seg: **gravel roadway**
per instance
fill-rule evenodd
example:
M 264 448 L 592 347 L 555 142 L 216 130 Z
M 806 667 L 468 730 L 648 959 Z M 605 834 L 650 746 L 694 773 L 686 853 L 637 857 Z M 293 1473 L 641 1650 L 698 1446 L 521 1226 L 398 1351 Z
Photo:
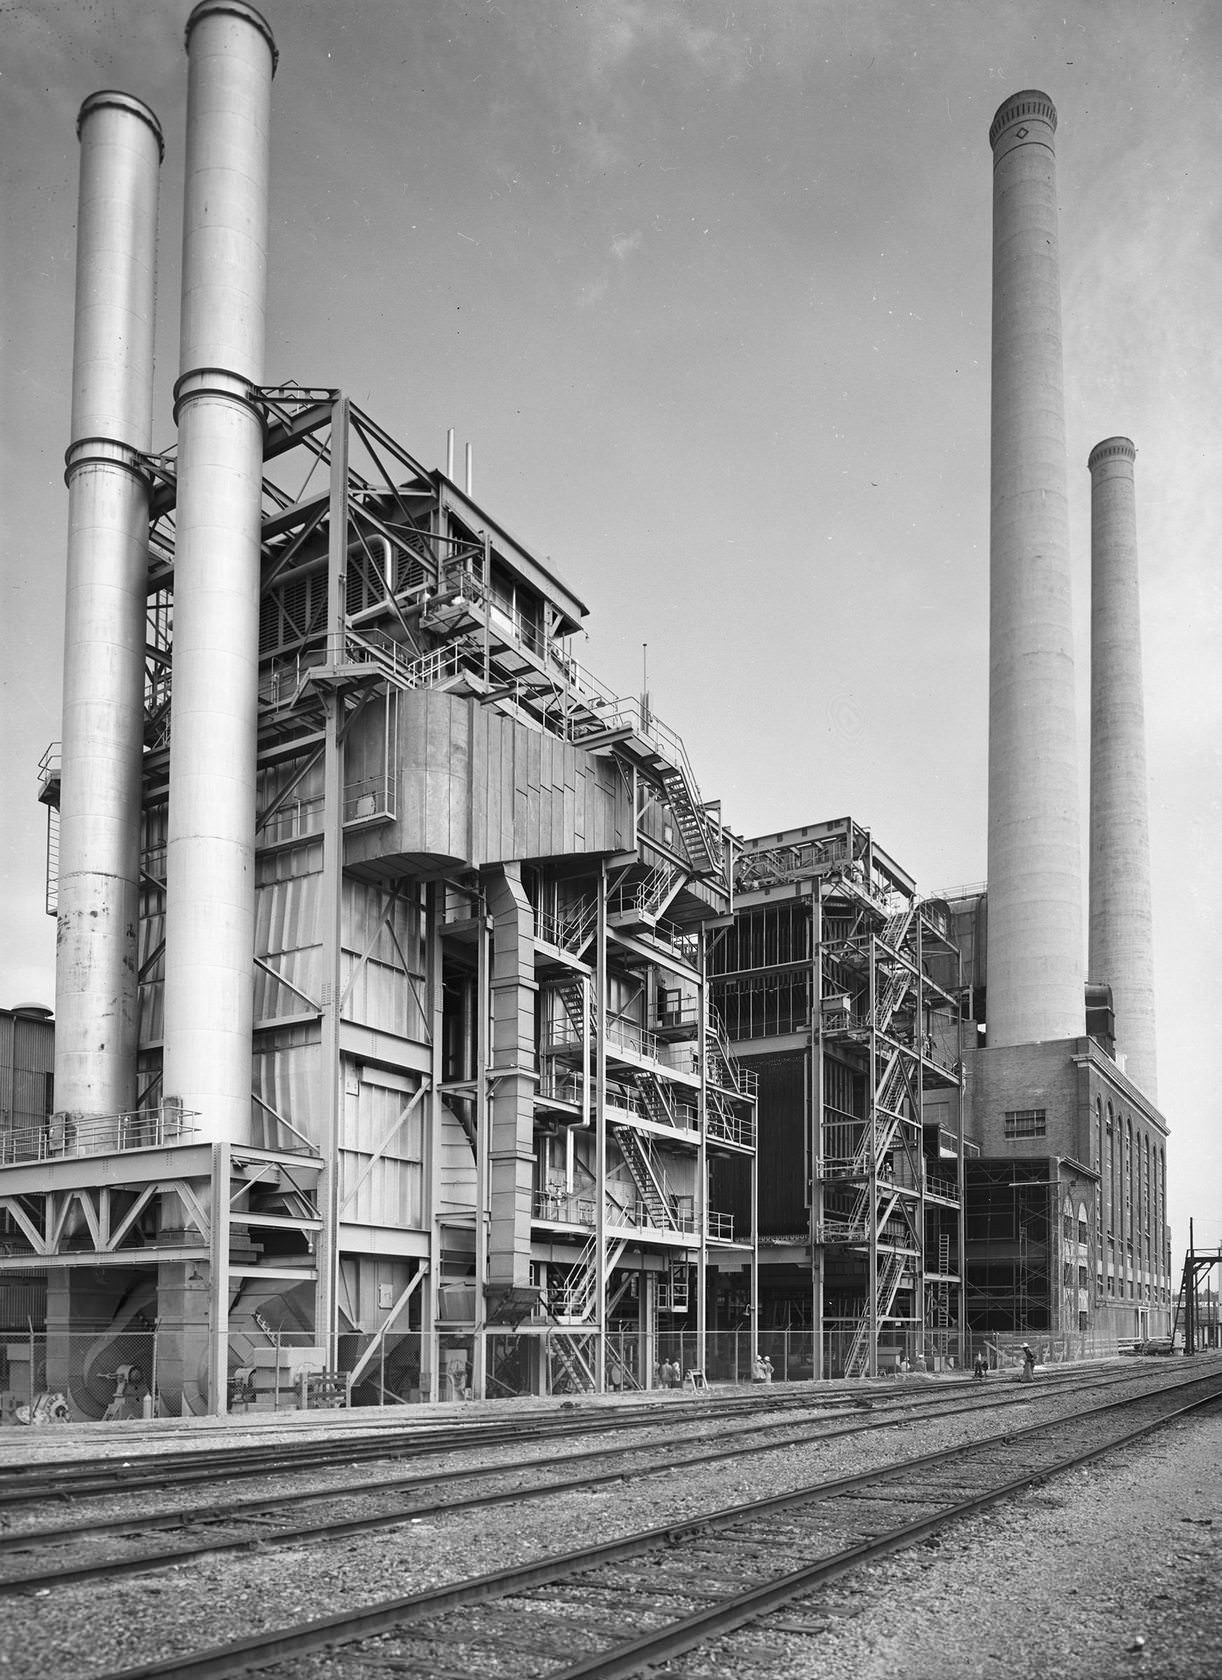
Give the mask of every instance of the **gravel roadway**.
M 1160 1680 L 1222 1680 L 1222 1412 L 1180 1425 L 1007 1504 L 942 1538 L 840 1583 L 813 1601 L 663 1672 L 745 1680 L 958 1680 L 981 1675 L 993 1680 L 1111 1680 L 1112 1676 L 1158 1676 Z M 730 1464 L 705 1477 L 687 1472 L 549 1499 L 520 1509 L 412 1523 L 389 1534 L 330 1546 L 205 1559 L 190 1567 L 94 1589 L 60 1589 L 45 1597 L 14 1597 L 0 1602 L 0 1680 L 80 1680 L 195 1643 L 214 1644 L 276 1621 L 303 1618 L 558 1549 L 567 1537 L 624 1532 L 697 1507 L 712 1508 L 781 1480 L 791 1465 L 758 1461 L 749 1474 Z M 833 1475 L 915 1444 L 913 1432 L 930 1448 L 962 1435 L 961 1427 L 943 1423 L 797 1452 L 803 1470 Z M 383 1680 L 404 1667 L 349 1649 L 279 1667 L 280 1676 Z M 28 1433 L 18 1445 L 5 1431 L 5 1458 L 25 1458 L 35 1445 Z M 69 1457 L 95 1444 L 60 1437 L 59 1452 Z M 785 1630 L 787 1621 L 823 1628 L 814 1638 Z

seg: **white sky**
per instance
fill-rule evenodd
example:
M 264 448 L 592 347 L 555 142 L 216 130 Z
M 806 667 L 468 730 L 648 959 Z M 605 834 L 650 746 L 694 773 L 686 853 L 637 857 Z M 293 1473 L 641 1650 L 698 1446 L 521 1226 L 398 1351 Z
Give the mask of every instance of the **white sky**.
M 1198 1243 L 1222 1244 L 1222 1148 L 1214 1108 L 1222 714 L 1218 494 L 1222 268 L 1222 10 L 1211 0 L 590 0 L 266 0 L 282 56 L 273 100 L 272 259 L 266 382 L 339 385 L 428 465 L 442 463 L 446 427 L 473 444 L 475 497 L 550 564 L 591 607 L 581 661 L 624 693 L 638 689 L 645 641 L 655 709 L 684 736 L 703 788 L 740 832 L 755 833 L 851 814 L 929 891 L 984 878 L 991 116 L 1010 91 L 1042 87 L 1057 103 L 1070 480 L 1079 625 L 1087 625 L 1089 448 L 1116 432 L 1135 440 L 1151 775 L 1161 1104 L 1168 1118 L 1176 1265 L 1193 1215 Z M 42 912 L 44 823 L 34 778 L 40 751 L 58 736 L 78 106 L 97 87 L 118 87 L 150 102 L 164 125 L 156 446 L 172 442 L 169 391 L 176 369 L 186 0 L 12 0 L 0 6 L 0 181 L 3 197 L 0 531 L 3 540 L 0 1002 L 53 1001 L 53 924 Z

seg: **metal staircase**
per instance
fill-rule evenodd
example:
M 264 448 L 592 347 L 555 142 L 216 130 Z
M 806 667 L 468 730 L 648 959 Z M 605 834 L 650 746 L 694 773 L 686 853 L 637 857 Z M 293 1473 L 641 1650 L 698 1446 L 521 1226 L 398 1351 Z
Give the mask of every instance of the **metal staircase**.
M 889 1315 L 905 1270 L 906 1261 L 904 1256 L 893 1252 L 880 1250 L 878 1257 L 877 1284 L 872 1313 L 868 1305 L 857 1324 L 845 1363 L 844 1373 L 845 1377 L 857 1377 L 865 1374 L 868 1369 L 872 1326 L 879 1323 Z
M 678 1226 L 667 1189 L 664 1170 L 648 1141 L 631 1126 L 623 1123 L 613 1125 L 611 1129 L 634 1184 L 639 1202 L 644 1209 L 647 1223 L 657 1229 L 678 1230 Z
M 597 1317 L 598 1295 L 598 1238 L 596 1233 L 591 1233 L 563 1283 L 555 1291 L 549 1286 L 547 1306 L 557 1320 L 589 1322 Z M 621 1240 L 611 1245 L 607 1255 L 606 1270 L 608 1277 L 622 1255 L 627 1242 Z
M 639 1094 L 646 1118 L 657 1124 L 674 1127 L 676 1123 L 673 1097 L 669 1087 L 654 1073 L 642 1070 L 635 1073 L 635 1087 Z
M 700 800 L 698 790 L 688 767 L 684 764 L 663 766 L 660 775 L 663 788 L 677 823 L 689 858 L 696 873 L 704 875 L 721 873 L 725 865 L 724 846 Z
M 580 976 L 572 975 L 555 984 L 552 990 L 561 1000 L 568 1020 L 575 1029 L 579 1041 L 588 1036 L 592 1041 L 597 1035 L 597 1014 L 592 997 Z
M 619 886 L 608 904 L 609 918 L 613 924 L 637 918 L 654 923 L 671 904 L 688 877 L 684 870 L 670 863 L 663 863 L 654 867 L 642 879 Z
M 596 1375 L 587 1360 L 581 1343 L 588 1341 L 588 1337 L 577 1337 L 560 1330 L 553 1330 L 548 1335 L 547 1348 L 552 1369 L 550 1373 L 550 1386 L 552 1394 L 569 1392 L 574 1393 L 593 1392 L 597 1389 Z
M 593 937 L 597 925 L 598 905 L 595 898 L 580 901 L 568 907 L 556 918 L 556 942 L 559 948 L 578 957 Z
M 707 1004 L 704 1037 L 706 1073 L 709 1082 L 743 1097 L 753 1096 L 758 1086 L 758 1075 L 743 1068 L 730 1052 L 729 1041 L 720 1016 L 711 1002 Z

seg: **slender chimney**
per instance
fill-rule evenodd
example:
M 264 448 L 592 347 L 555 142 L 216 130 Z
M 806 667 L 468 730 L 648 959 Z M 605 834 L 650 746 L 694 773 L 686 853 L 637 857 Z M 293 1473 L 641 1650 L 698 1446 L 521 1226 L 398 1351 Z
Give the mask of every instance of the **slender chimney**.
M 270 90 L 277 54 L 268 24 L 246 0 L 200 0 L 185 28 L 189 61 L 180 368 L 175 394 L 179 437 L 168 834 L 163 1091 L 196 1112 L 205 1137 L 250 1141 L 254 918 L 255 796 L 263 429 L 255 388 L 261 383 L 264 345 Z
M 141 101 L 119 92 L 103 91 L 86 98 L 79 113 L 80 164 L 71 435 L 66 474 L 69 496 L 61 771 L 56 988 L 55 1089 L 57 1108 L 78 1114 L 107 1115 L 134 1107 L 136 1093 L 137 971 L 136 956 L 148 557 L 149 483 L 144 458 L 150 446 L 153 375 L 157 193 L 163 138 L 156 116 Z
M 1117 1049 L 1125 1055 L 1127 1073 L 1151 1100 L 1157 1100 L 1150 860 L 1134 482 L 1135 447 L 1127 438 L 1111 437 L 1096 445 L 1089 456 L 1092 496 L 1091 552 L 1092 560 L 1089 977 L 1112 987 Z
M 987 1033 L 990 1047 L 1079 1036 L 1085 1031 L 1082 873 L 1069 553 L 1054 137 L 1057 112 L 1046 94 L 1022 90 L 1002 103 L 989 130 L 994 162 Z

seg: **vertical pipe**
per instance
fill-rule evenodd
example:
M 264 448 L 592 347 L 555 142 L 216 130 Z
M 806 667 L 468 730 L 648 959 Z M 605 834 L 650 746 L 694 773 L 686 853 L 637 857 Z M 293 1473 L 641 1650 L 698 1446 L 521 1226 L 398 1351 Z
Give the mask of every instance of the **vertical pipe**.
M 319 1211 L 322 1223 L 316 1246 L 315 1336 L 326 1347 L 327 1369 L 337 1370 L 340 1254 L 339 1178 L 344 1109 L 344 1068 L 339 1039 L 343 988 L 343 901 L 344 785 L 343 698 L 332 688 L 323 693 L 324 721 L 322 860 L 318 938 L 322 953 L 323 996 L 319 1031 L 320 1041 L 319 1144 L 324 1164 L 319 1186 Z M 340 397 L 332 407 L 328 528 L 328 641 L 336 661 L 342 658 L 346 620 L 343 574 L 346 561 L 348 528 L 349 414 L 347 401 Z
M 812 1286 L 813 1380 L 822 1381 L 827 1374 L 824 1349 L 825 1278 L 823 1165 L 824 1157 L 824 1069 L 821 964 L 823 937 L 823 906 L 824 882 L 816 880 L 811 902 L 809 990 L 814 1028 L 810 1045 L 809 1084 L 805 1095 L 810 1179 L 810 1231 Z M 757 1109 L 757 1153 L 759 1135 Z
M 1135 448 L 1128 438 L 1112 437 L 1096 445 L 1089 457 L 1092 497 L 1091 548 L 1092 565 L 1089 950 L 1089 978 L 1112 986 L 1117 1046 L 1126 1056 L 1126 1072 L 1151 1100 L 1156 1100 L 1156 1058 L 1152 968 L 1153 950 L 1146 762 L 1134 480 Z
M 469 499 L 473 494 L 473 452 L 472 445 L 468 442 L 465 447 L 465 494 Z
M 115 1114 L 135 1103 L 137 1014 L 136 941 L 147 592 L 149 483 L 141 456 L 150 448 L 154 339 L 157 179 L 164 144 L 156 116 L 139 100 L 107 90 L 89 96 L 79 113 L 80 165 L 71 443 L 66 456 L 69 496 L 62 737 L 54 1092 L 59 1109 L 93 1115 Z
M 988 1045 L 1011 1045 L 1080 1036 L 1084 1030 L 1083 927 L 1079 798 L 1069 552 L 1055 157 L 1056 110 L 1045 93 L 1023 90 L 998 109 L 988 136 L 994 153 L 989 781 L 988 820 Z
M 605 1340 L 608 1273 L 607 1266 L 607 1055 L 606 1032 L 608 1012 L 607 909 L 607 865 L 604 858 L 600 866 L 597 908 L 595 969 L 595 1167 L 596 1306 L 596 1392 L 605 1392 Z
M 253 391 L 262 378 L 266 279 L 268 126 L 275 48 L 267 23 L 245 0 L 200 0 L 186 24 L 189 64 L 180 377 L 175 392 L 179 433 L 177 537 L 175 565 L 172 724 L 168 815 L 164 1089 L 198 1112 L 203 1136 L 242 1143 L 250 1140 L 253 979 L 255 791 L 263 421 Z

